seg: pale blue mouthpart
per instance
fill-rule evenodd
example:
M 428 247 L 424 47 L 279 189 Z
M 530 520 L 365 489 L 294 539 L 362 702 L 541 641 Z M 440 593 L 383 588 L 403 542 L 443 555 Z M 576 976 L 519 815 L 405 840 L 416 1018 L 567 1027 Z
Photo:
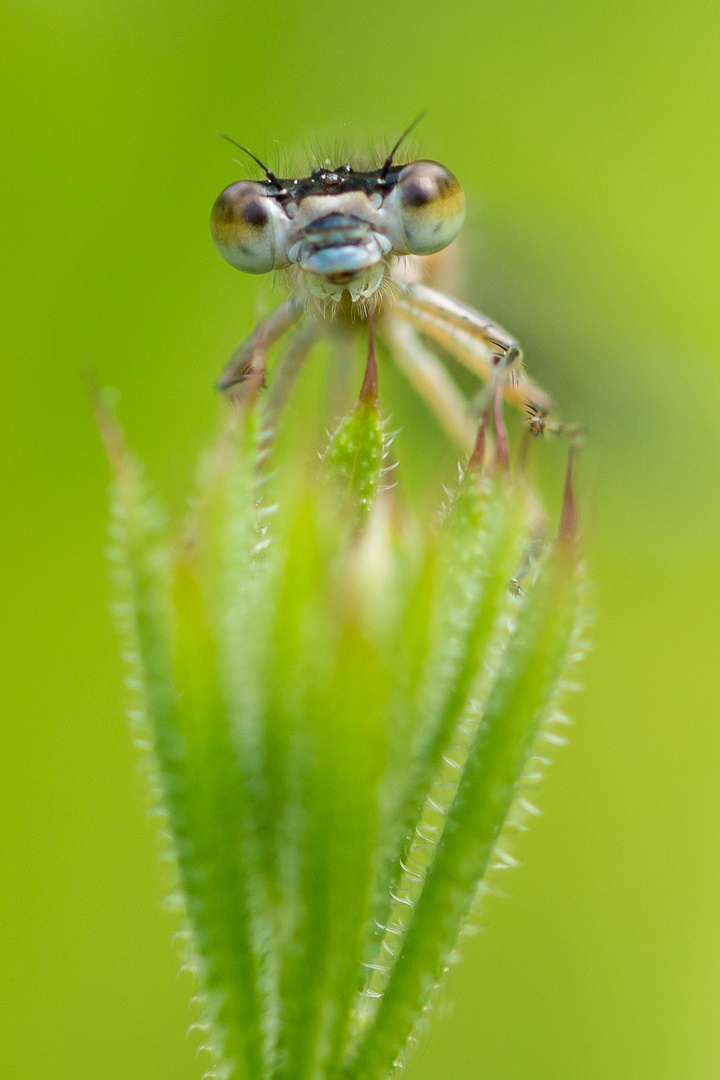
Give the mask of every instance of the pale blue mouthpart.
M 351 245 L 342 245 L 323 248 L 306 253 L 300 253 L 299 264 L 303 270 L 320 275 L 333 275 L 339 273 L 355 273 L 375 265 L 381 259 L 381 253 L 377 245 L 373 245 L 373 250 L 365 246 Z

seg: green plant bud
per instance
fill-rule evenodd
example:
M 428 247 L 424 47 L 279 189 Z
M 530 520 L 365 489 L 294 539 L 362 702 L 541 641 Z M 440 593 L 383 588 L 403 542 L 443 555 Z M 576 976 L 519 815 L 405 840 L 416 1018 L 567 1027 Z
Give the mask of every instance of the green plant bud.
M 385 430 L 386 426 L 381 414 L 378 397 L 378 378 L 373 336 L 371 336 L 370 347 L 365 376 L 357 402 L 351 411 L 340 423 L 330 438 L 324 457 L 329 473 L 329 478 L 338 481 L 346 490 L 355 507 L 358 520 L 363 520 L 382 485 L 385 464 L 389 450 L 390 442 Z

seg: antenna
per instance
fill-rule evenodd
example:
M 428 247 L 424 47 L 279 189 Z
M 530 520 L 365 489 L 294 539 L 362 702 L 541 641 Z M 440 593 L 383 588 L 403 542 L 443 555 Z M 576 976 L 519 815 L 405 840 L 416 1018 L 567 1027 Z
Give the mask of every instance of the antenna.
M 232 144 L 243 151 L 246 154 L 261 168 L 269 181 L 277 187 L 280 194 L 285 191 L 281 182 L 275 174 L 251 151 L 246 147 L 223 133 L 219 132 L 218 134 Z
M 402 134 L 395 144 L 382 166 L 378 180 L 379 183 L 384 183 L 393 161 L 394 157 L 402 143 L 427 114 L 427 110 L 423 110 Z

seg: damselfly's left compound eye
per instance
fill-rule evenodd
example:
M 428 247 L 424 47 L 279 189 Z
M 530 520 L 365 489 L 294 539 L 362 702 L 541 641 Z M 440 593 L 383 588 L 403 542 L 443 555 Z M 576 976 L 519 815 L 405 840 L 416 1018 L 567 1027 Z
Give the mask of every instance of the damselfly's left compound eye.
M 218 197 L 213 208 L 211 218 L 211 229 L 214 242 L 222 257 L 233 266 L 245 272 L 257 274 L 266 273 L 273 269 L 275 258 L 275 218 L 276 208 L 260 183 L 241 181 L 228 186 Z
M 465 198 L 460 184 L 451 172 L 437 162 L 421 160 L 408 165 L 400 172 L 397 183 L 398 217 L 407 252 L 419 255 L 430 255 L 444 248 L 457 236 L 465 218 Z

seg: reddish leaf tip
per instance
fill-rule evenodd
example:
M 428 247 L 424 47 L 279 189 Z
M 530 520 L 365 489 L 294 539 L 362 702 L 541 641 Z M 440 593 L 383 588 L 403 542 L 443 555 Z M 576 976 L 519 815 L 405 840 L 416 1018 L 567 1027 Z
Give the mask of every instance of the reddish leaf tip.
M 503 386 L 498 384 L 495 395 L 494 408 L 494 423 L 496 442 L 497 458 L 505 474 L 509 471 L 509 445 L 507 431 L 503 417 Z
M 83 373 L 95 420 L 110 466 L 116 475 L 127 469 L 130 458 L 123 431 L 114 413 L 113 392 L 101 385 L 94 371 L 88 366 Z
M 377 407 L 379 403 L 378 388 L 378 375 L 375 342 L 375 326 L 374 313 L 371 312 L 368 317 L 368 327 L 369 333 L 367 362 L 363 381 L 358 398 L 358 406 L 364 404 L 371 404 Z
M 482 472 L 484 463 L 486 445 L 487 423 L 487 414 L 484 413 L 480 421 L 474 445 L 468 463 L 468 470 L 478 472 Z
M 576 445 L 572 444 L 569 451 L 559 531 L 558 537 L 560 541 L 569 544 L 576 540 L 578 531 L 578 519 L 577 506 L 574 493 L 574 482 L 575 460 L 577 449 Z

